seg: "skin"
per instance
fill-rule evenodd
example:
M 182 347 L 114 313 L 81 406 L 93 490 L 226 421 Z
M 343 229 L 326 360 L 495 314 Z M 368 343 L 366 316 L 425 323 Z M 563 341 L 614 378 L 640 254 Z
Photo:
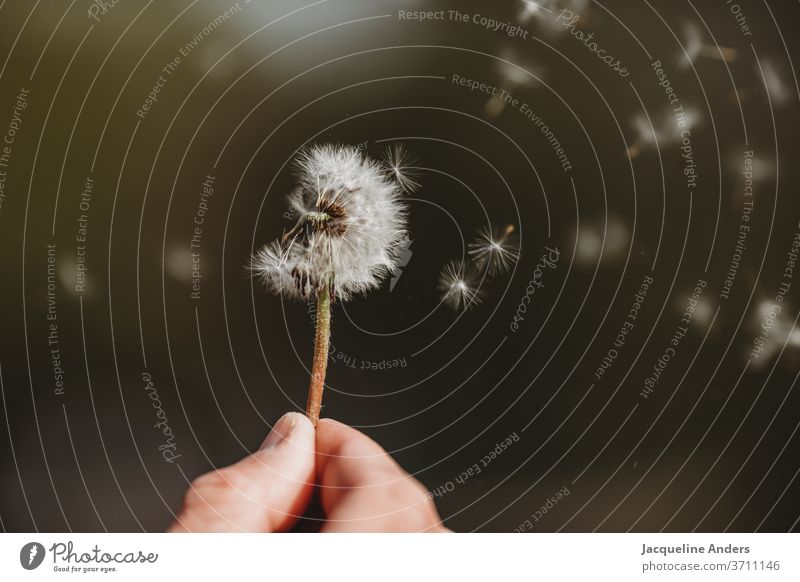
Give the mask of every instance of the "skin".
M 194 480 L 186 493 L 182 507 L 168 532 L 280 532 L 290 530 L 308 509 L 316 484 L 325 518 L 318 524 L 321 532 L 445 532 L 445 528 L 426 489 L 398 465 L 376 442 L 357 430 L 331 419 L 321 419 L 315 430 L 308 418 L 298 413 L 288 413 L 279 420 L 258 451 L 230 466 L 204 474 Z

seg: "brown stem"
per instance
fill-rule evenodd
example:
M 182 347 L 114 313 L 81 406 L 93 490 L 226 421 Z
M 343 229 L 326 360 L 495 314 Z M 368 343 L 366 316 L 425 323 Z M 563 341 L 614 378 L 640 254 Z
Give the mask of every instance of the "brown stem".
M 315 426 L 320 416 L 329 349 L 330 333 L 331 307 L 330 293 L 327 286 L 318 292 L 316 312 L 316 331 L 313 362 L 306 414 Z

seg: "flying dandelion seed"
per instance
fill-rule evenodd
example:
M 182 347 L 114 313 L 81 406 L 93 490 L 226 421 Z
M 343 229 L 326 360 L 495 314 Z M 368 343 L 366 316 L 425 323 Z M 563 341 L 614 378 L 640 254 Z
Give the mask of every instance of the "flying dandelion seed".
M 402 253 L 408 247 L 407 222 L 407 203 L 402 196 L 402 188 L 396 171 L 390 175 L 387 168 L 365 156 L 360 150 L 351 147 L 326 145 L 313 147 L 300 155 L 297 164 L 300 185 L 290 198 L 299 217 L 296 225 L 280 239 L 267 244 L 251 257 L 250 270 L 274 293 L 288 298 L 303 300 L 315 299 L 317 303 L 315 347 L 307 414 L 315 425 L 319 417 L 327 363 L 330 335 L 330 303 L 337 299 L 345 301 L 378 287 L 383 279 L 397 269 Z
M 519 15 L 519 20 L 524 23 L 528 23 L 531 19 L 536 20 L 542 17 L 544 12 L 544 16 L 551 14 L 553 10 L 555 2 L 552 0 L 540 0 L 536 1 L 530 0 L 521 0 L 521 9 Z
M 562 9 L 570 11 L 577 14 L 586 11 L 590 6 L 590 0 L 521 0 L 522 4 L 517 18 L 523 23 L 528 23 L 533 20 L 540 26 L 554 30 L 558 30 L 554 24 L 554 16 Z
M 521 87 L 537 88 L 546 75 L 546 71 L 541 67 L 528 62 L 519 54 L 509 47 L 503 47 L 500 52 L 496 67 L 497 74 L 500 79 L 497 91 L 485 102 L 484 111 L 489 118 L 496 118 L 506 109 L 509 94 L 513 94 Z
M 633 159 L 647 150 L 655 149 L 656 145 L 662 146 L 681 143 L 683 131 L 692 129 L 699 124 L 700 118 L 696 110 L 692 108 L 686 107 L 680 125 L 676 121 L 674 115 L 665 114 L 654 120 L 654 124 L 643 114 L 636 114 L 630 122 L 637 137 L 627 151 Z
M 413 167 L 417 160 L 408 152 L 404 145 L 400 144 L 396 144 L 386 150 L 385 161 L 388 170 L 392 177 L 400 186 L 403 191 L 408 194 L 412 193 L 419 189 L 421 183 L 417 180 L 418 174 Z
M 694 23 L 686 23 L 683 28 L 684 44 L 684 53 L 678 63 L 680 67 L 687 68 L 693 65 L 698 58 L 702 57 L 715 60 L 720 60 L 728 62 L 732 62 L 736 60 L 738 56 L 738 51 L 733 48 L 706 43 L 699 28 Z
M 683 67 L 687 67 L 693 64 L 702 51 L 704 43 L 701 32 L 698 27 L 691 23 L 685 23 L 683 29 L 684 45 L 683 43 L 684 59 L 679 60 L 679 65 Z
M 469 245 L 468 255 L 479 269 L 484 269 L 491 276 L 508 271 L 518 260 L 520 255 L 519 250 L 518 238 L 516 234 L 514 225 L 509 225 L 503 229 L 493 229 L 489 226 L 485 226 L 479 231 L 477 239 Z
M 469 309 L 482 301 L 483 293 L 479 286 L 480 281 L 479 276 L 462 261 L 450 261 L 443 269 L 440 275 L 438 288 L 442 292 L 442 302 L 452 309 L 457 311 Z
M 778 105 L 782 105 L 789 101 L 791 94 L 789 89 L 786 84 L 782 81 L 778 67 L 770 60 L 764 60 L 761 64 L 760 70 L 763 74 L 764 82 L 772 102 Z
M 793 328 L 789 336 L 788 342 L 791 347 L 800 347 L 800 330 Z
M 508 47 L 503 47 L 500 52 L 500 58 L 496 64 L 496 71 L 501 80 L 503 87 L 508 91 L 512 91 L 519 87 L 534 84 L 540 79 L 544 78 L 545 72 L 541 67 L 527 61 L 524 56 L 513 49 Z

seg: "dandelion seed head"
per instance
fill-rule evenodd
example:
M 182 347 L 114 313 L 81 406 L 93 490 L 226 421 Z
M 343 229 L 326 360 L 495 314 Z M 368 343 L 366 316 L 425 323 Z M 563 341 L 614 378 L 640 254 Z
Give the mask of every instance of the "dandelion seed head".
M 399 255 L 408 243 L 407 226 L 407 205 L 398 184 L 387 177 L 382 166 L 353 147 L 324 145 L 311 147 L 299 156 L 297 164 L 299 187 L 291 196 L 292 204 L 299 213 L 297 224 L 279 240 L 267 244 L 251 258 L 250 269 L 274 293 L 295 299 L 309 300 L 326 286 L 335 298 L 344 301 L 378 287 L 381 281 L 396 268 Z
M 468 309 L 479 304 L 483 298 L 483 292 L 479 287 L 480 280 L 477 274 L 473 271 L 462 261 L 451 261 L 444 266 L 439 278 L 438 289 L 442 292 L 441 301 L 450 308 L 457 311 Z
M 520 256 L 518 238 L 515 233 L 515 228 L 512 224 L 502 229 L 494 229 L 490 226 L 486 226 L 479 230 L 476 240 L 469 244 L 468 255 L 479 269 L 485 269 L 490 276 L 508 271 L 518 260 Z

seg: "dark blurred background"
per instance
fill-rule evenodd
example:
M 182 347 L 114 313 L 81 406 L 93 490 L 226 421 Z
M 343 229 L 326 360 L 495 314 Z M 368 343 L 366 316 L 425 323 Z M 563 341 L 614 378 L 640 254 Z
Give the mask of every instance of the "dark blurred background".
M 0 312 L 2 399 L 0 519 L 6 531 L 160 531 L 167 526 L 191 478 L 252 452 L 281 413 L 304 408 L 314 332 L 309 308 L 265 293 L 244 271 L 250 253 L 294 225 L 285 197 L 294 185 L 291 161 L 309 143 L 361 144 L 376 158 L 391 144 L 404 143 L 415 155 L 422 188 L 411 196 L 411 257 L 393 283 L 361 300 L 336 307 L 324 414 L 365 430 L 432 491 L 448 527 L 468 531 L 786 531 L 798 529 L 799 281 L 793 280 L 793 244 L 799 233 L 798 164 L 797 2 L 586 1 L 582 0 L 447 2 L 373 0 L 109 2 L 8 0 L 0 4 Z M 482 281 L 483 304 L 457 313 L 442 304 L 436 281 L 446 261 L 462 258 L 478 227 L 514 225 L 521 238 L 521 259 L 511 271 Z M 536 266 L 557 248 L 556 268 Z M 438 19 L 412 20 L 414 11 L 433 11 Z M 699 302 L 690 298 L 702 280 Z

